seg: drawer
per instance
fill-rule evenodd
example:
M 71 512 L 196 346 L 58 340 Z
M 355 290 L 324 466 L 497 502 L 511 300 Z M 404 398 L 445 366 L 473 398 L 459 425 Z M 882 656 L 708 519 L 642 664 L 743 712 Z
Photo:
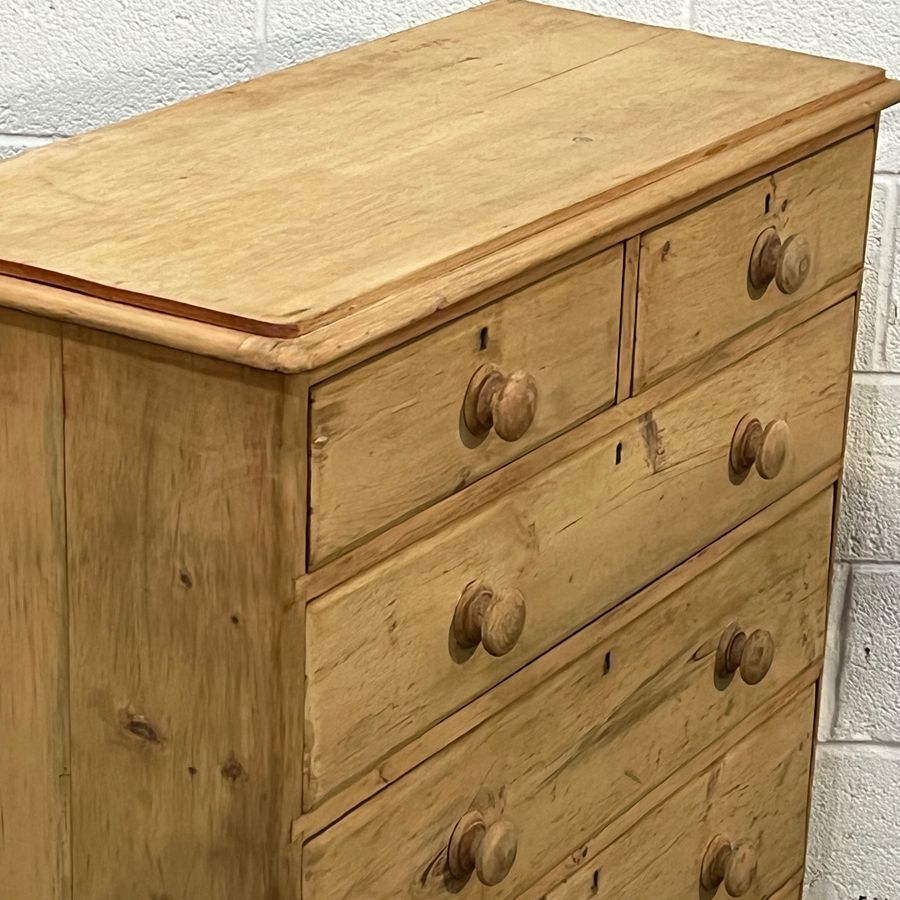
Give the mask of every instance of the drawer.
M 641 390 L 750 327 L 803 300 L 862 266 L 875 143 L 873 130 L 868 130 L 644 234 L 641 241 L 633 389 Z M 753 269 L 757 287 L 751 281 L 751 259 L 759 238 L 769 250 Z
M 616 900 L 626 897 L 697 900 L 700 886 L 699 897 L 741 896 L 745 900 L 765 900 L 778 894 L 804 864 L 807 814 L 816 690 L 810 687 L 728 752 L 699 777 L 673 795 L 563 883 L 545 895 L 544 900 Z M 718 867 L 712 861 L 721 852 Z
M 310 398 L 310 563 L 313 567 L 378 531 L 452 493 L 612 403 L 616 389 L 623 258 L 621 244 L 468 315 L 375 360 L 313 387 Z
M 833 495 L 831 488 L 746 543 L 629 624 L 604 635 L 600 620 L 595 647 L 310 840 L 303 849 L 304 896 L 334 900 L 466 897 L 513 898 L 568 857 L 574 847 L 613 820 L 764 703 L 770 701 L 822 657 Z M 462 831 L 483 821 L 491 831 L 485 837 L 476 875 L 459 874 L 471 866 L 458 839 Z M 725 674 L 722 649 L 737 632 L 746 635 L 739 673 Z M 769 670 L 752 666 L 764 645 L 775 649 Z M 512 868 L 500 879 L 514 850 L 517 854 Z M 499 881 L 489 891 L 482 881 Z
M 852 339 L 853 301 L 848 299 L 734 365 L 541 474 L 481 510 L 352 579 L 309 605 L 307 623 L 308 808 L 398 747 L 783 494 L 839 458 L 842 448 L 844 415 Z M 738 422 L 749 412 L 765 423 L 785 419 L 790 430 L 789 452 L 778 477 L 762 478 L 754 469 L 741 479 L 730 468 L 729 455 Z M 469 639 L 458 640 L 453 618 L 480 585 L 495 609 Z M 500 636 L 489 645 L 467 646 L 493 630 Z M 523 607 L 525 615 L 520 635 L 516 626 Z

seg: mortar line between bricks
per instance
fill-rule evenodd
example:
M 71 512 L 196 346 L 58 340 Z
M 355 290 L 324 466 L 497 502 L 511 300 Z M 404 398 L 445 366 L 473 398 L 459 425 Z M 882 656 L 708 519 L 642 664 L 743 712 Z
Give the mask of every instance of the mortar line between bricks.
M 896 570 L 900 573 L 900 561 L 894 560 L 886 560 L 862 558 L 839 558 L 838 562 L 842 565 L 851 566 L 858 571 L 866 572 L 870 570 L 875 571 Z
M 16 143 L 26 147 L 37 147 L 46 145 L 60 136 L 58 135 L 24 134 L 0 132 L 0 142 L 7 143 Z
M 256 0 L 256 35 L 257 49 L 254 64 L 255 73 L 260 74 L 266 71 L 268 64 L 268 24 L 269 0 Z
M 840 688 L 843 674 L 847 665 L 849 651 L 848 642 L 845 638 L 850 629 L 850 614 L 851 600 L 854 583 L 855 571 L 852 566 L 845 566 L 844 575 L 839 602 L 838 613 L 837 657 L 835 661 L 833 673 L 829 687 L 831 694 L 830 706 L 831 720 L 829 728 L 829 736 L 833 735 L 840 721 L 842 706 Z
M 891 310 L 891 287 L 893 276 L 895 243 L 896 239 L 897 185 L 891 180 L 884 180 L 885 194 L 884 227 L 877 268 L 877 282 L 875 288 L 875 307 L 872 362 L 873 368 L 882 369 L 886 367 L 888 322 Z
M 842 620 L 843 601 L 846 591 L 846 582 L 849 576 L 849 567 L 840 563 L 835 554 L 829 599 L 825 648 L 825 662 L 821 680 L 819 708 L 819 724 L 817 734 L 818 740 L 824 740 L 833 733 L 835 700 L 838 678 L 840 643 L 839 631 Z
M 854 385 L 862 384 L 867 385 L 889 384 L 894 385 L 900 383 L 900 372 L 894 371 L 870 371 L 854 370 L 853 375 L 853 381 Z
M 894 740 L 878 740 L 866 739 L 862 740 L 844 739 L 830 739 L 825 741 L 818 741 L 819 748 L 829 748 L 843 750 L 858 750 L 881 753 L 892 756 L 900 754 L 900 741 Z

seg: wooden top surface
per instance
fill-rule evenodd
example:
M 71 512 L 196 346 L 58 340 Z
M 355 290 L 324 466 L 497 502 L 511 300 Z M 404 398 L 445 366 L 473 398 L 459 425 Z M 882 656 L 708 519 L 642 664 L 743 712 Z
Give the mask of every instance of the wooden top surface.
M 433 311 L 443 277 L 561 222 L 884 82 L 883 70 L 512 0 L 497 0 L 466 12 L 37 150 L 0 165 L 4 213 L 0 239 L 0 273 L 258 335 L 282 338 L 308 334 L 421 283 Z

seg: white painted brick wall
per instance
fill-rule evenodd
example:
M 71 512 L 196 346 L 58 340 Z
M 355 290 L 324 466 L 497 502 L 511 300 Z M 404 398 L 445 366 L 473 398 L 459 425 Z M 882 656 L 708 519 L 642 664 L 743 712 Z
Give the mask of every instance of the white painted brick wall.
M 900 281 L 898 203 L 900 176 L 900 111 L 886 118 L 880 140 L 848 450 L 848 465 L 839 543 L 842 564 L 836 578 L 811 839 L 807 899 L 812 900 L 900 900 L 900 425 Z M 478 0 L 0 0 L 0 157 L 277 67 L 474 5 Z M 900 0 L 741 0 L 567 0 L 560 5 L 878 64 L 900 77 Z

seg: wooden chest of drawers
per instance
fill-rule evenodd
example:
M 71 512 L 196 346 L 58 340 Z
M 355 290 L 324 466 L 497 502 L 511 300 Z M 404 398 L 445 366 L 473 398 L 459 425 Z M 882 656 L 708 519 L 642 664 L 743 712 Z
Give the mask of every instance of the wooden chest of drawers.
M 838 489 L 878 116 L 900 93 L 880 70 L 508 0 L 496 0 L 462 14 L 34 152 L 0 166 L 5 222 L 0 237 L 0 894 L 25 900 L 378 900 L 420 898 L 799 898 Z

